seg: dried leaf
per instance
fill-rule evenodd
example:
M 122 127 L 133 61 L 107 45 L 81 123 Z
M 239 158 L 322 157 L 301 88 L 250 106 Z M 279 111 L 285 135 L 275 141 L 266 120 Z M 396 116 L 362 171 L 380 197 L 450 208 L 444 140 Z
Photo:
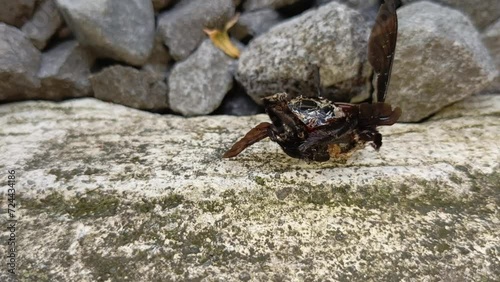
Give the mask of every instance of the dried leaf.
M 204 31 L 209 37 L 215 46 L 224 52 L 224 53 L 233 58 L 239 58 L 240 52 L 238 48 L 232 43 L 228 34 L 228 30 L 237 22 L 239 18 L 239 14 L 236 14 L 231 20 L 227 22 L 223 30 L 213 29 L 204 29 Z

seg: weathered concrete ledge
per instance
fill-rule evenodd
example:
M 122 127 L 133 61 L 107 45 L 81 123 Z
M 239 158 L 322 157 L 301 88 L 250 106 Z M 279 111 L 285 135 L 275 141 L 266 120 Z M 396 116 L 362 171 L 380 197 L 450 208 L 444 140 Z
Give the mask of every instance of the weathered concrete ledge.
M 476 96 L 449 108 L 422 124 L 400 124 L 382 129 L 385 142 L 379 153 L 367 147 L 345 163 L 307 163 L 289 158 L 272 142 L 258 143 L 235 159 L 223 160 L 219 157 L 231 144 L 252 126 L 267 119 L 264 115 L 240 118 L 223 116 L 184 118 L 152 114 L 90 99 L 73 100 L 61 103 L 27 102 L 0 105 L 0 170 L 5 180 L 7 169 L 15 169 L 17 177 L 18 253 L 18 281 L 170 281 L 174 280 L 239 281 L 385 281 L 410 280 L 443 281 L 500 280 L 500 142 L 500 96 Z M 5 226 L 6 186 L 1 185 L 1 224 Z M 2 243 L 9 234 L 2 228 Z M 5 281 L 6 275 L 2 267 L 0 280 Z

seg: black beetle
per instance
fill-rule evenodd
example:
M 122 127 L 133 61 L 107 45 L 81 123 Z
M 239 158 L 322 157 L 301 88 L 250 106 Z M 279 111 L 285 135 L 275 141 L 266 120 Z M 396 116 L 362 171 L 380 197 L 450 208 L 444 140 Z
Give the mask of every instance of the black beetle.
M 263 99 L 264 105 L 272 123 L 264 122 L 251 129 L 242 139 L 237 142 L 222 157 L 229 158 L 236 156 L 249 146 L 267 137 L 278 143 L 286 154 L 294 158 L 322 162 L 334 158 L 345 158 L 357 148 L 363 147 L 368 142 L 377 150 L 382 146 L 382 136 L 377 130 L 377 126 L 386 125 L 393 125 L 399 118 L 402 112 L 400 108 L 392 109 L 391 105 L 384 103 L 390 79 L 392 66 L 396 47 L 398 23 L 394 0 L 387 0 L 380 8 L 368 42 L 368 60 L 374 70 L 375 80 L 374 91 L 371 103 L 356 104 L 333 102 L 320 97 L 290 97 L 285 93 L 279 93 Z M 315 76 L 315 84 L 320 90 L 319 71 L 316 67 Z

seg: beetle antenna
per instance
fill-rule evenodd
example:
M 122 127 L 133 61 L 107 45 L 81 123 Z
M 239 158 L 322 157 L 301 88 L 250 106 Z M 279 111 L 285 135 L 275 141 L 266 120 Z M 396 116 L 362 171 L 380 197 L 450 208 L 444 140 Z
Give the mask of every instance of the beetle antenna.
M 317 64 L 313 64 L 312 66 L 313 70 L 312 69 L 313 73 L 314 84 L 317 92 L 317 97 L 322 99 L 323 95 L 321 84 L 321 80 L 319 67 Z

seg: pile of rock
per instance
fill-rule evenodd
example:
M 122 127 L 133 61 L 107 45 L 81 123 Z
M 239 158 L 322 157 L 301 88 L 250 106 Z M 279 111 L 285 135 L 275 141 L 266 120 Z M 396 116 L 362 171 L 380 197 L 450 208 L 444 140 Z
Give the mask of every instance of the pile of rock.
M 297 95 L 309 95 L 315 86 L 307 79 L 311 64 L 319 64 L 323 88 L 326 96 L 337 101 L 362 101 L 369 96 L 369 81 L 372 71 L 366 59 L 367 38 L 380 1 L 329 0 L 212 0 L 142 0 L 134 1 L 34 0 L 12 1 L 0 0 L 3 8 L 0 15 L 0 101 L 35 99 L 57 100 L 90 96 L 135 108 L 154 111 L 172 111 L 187 116 L 206 115 L 214 112 L 225 114 L 253 114 L 261 111 L 259 105 L 261 97 L 284 91 Z M 398 11 L 400 21 L 399 38 L 388 101 L 403 108 L 403 121 L 419 121 L 437 112 L 445 106 L 485 90 L 498 91 L 500 87 L 497 70 L 500 66 L 500 7 L 496 0 L 482 1 L 482 6 L 464 4 L 460 1 L 442 0 L 416 2 L 407 0 Z M 237 14 L 241 13 L 239 21 L 229 32 L 242 53 L 239 59 L 231 58 L 215 47 L 203 32 L 204 28 L 219 29 Z

